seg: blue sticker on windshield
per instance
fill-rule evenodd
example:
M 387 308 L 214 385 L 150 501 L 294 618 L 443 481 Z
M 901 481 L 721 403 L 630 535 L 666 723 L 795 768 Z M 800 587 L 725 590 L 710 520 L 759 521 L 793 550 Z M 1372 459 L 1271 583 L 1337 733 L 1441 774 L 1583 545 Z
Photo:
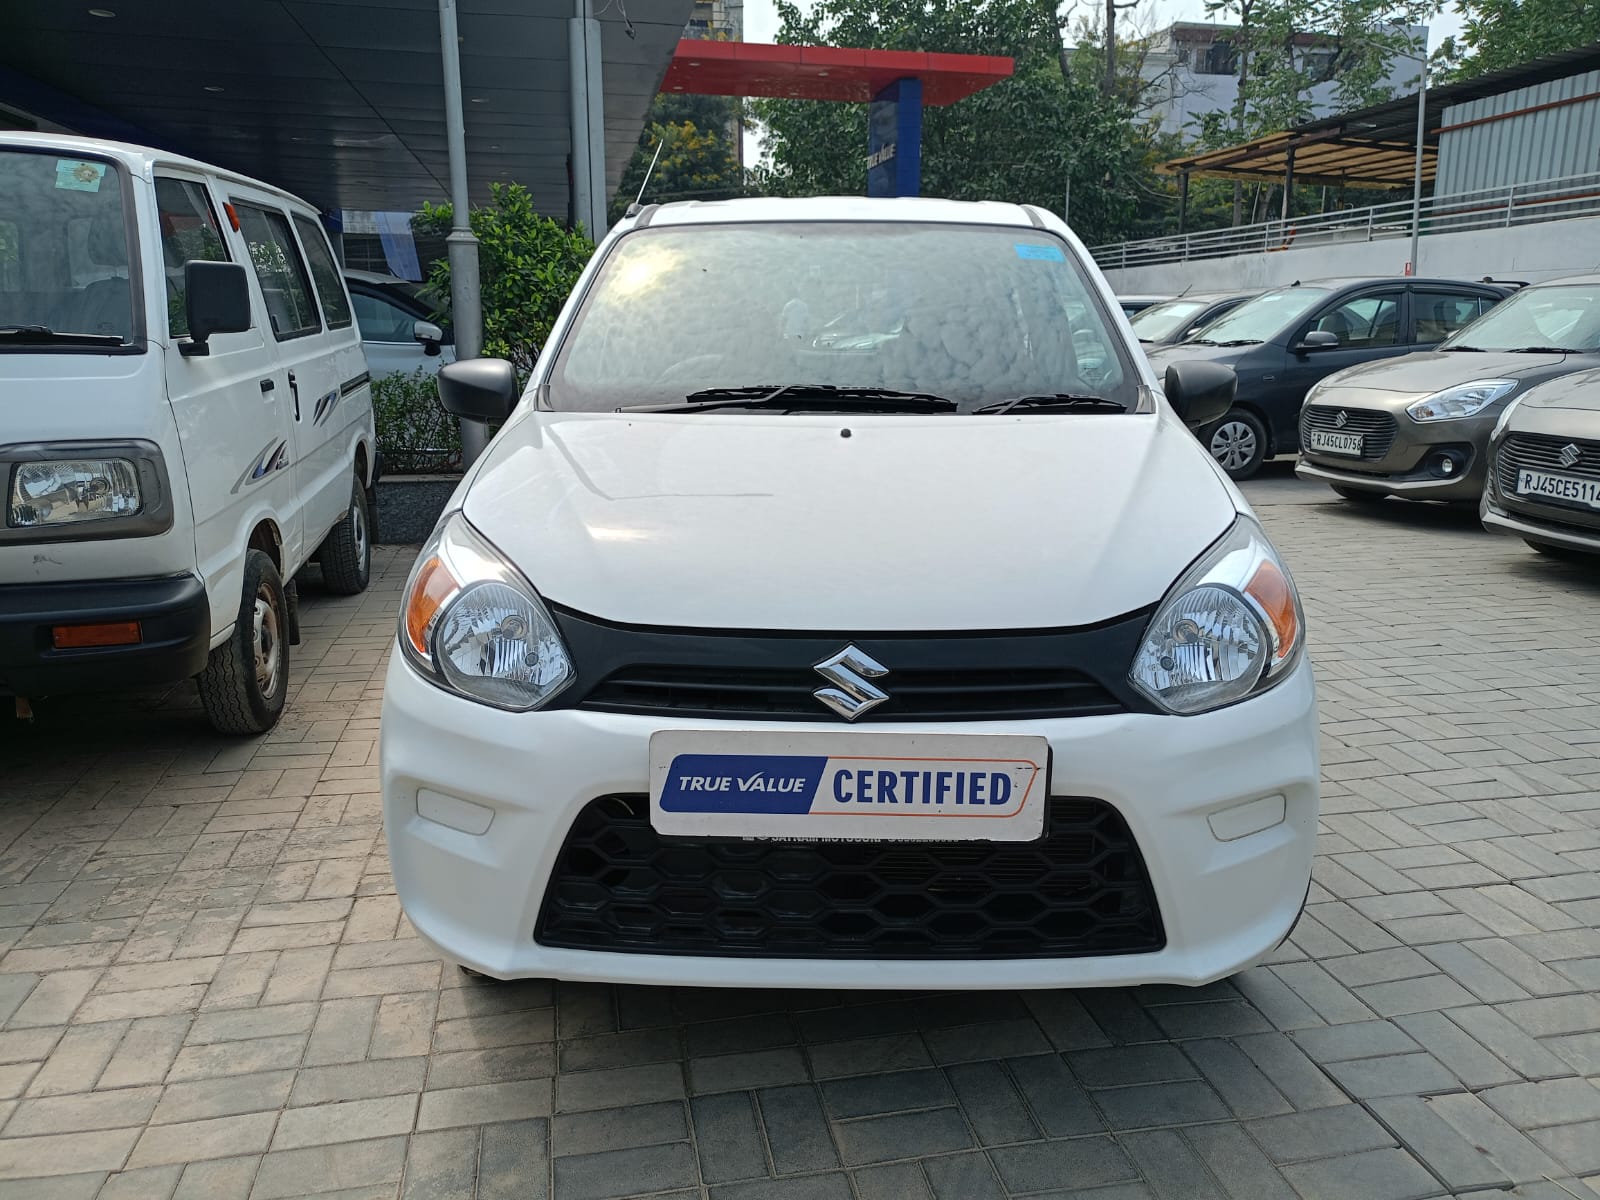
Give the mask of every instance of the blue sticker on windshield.
M 1022 259 L 1057 262 L 1065 262 L 1065 257 L 1063 250 L 1058 246 L 1046 244 L 1014 243 L 1017 256 Z

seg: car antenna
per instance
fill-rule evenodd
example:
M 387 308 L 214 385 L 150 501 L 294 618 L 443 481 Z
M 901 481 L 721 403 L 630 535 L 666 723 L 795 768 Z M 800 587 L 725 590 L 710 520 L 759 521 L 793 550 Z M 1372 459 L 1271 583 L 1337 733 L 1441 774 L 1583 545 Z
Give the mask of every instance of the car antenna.
M 1175 299 L 1180 298 L 1187 294 L 1188 291 L 1194 286 L 1193 282 L 1178 293 Z
M 625 215 L 630 217 L 638 214 L 642 208 L 642 196 L 652 176 L 664 146 L 665 138 L 663 137 L 658 140 L 658 144 L 650 165 L 641 184 L 635 201 L 628 206 Z

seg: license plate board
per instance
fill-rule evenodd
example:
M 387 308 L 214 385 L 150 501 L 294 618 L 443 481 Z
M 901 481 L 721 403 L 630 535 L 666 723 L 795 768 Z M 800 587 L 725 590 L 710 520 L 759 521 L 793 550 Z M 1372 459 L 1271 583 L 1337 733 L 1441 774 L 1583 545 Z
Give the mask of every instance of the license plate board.
M 1600 481 L 1523 468 L 1518 471 L 1516 490 L 1519 494 L 1536 498 L 1562 501 L 1600 510 Z
M 1359 457 L 1363 451 L 1364 434 L 1322 430 L 1311 430 L 1309 437 L 1309 448 L 1314 451 L 1323 453 Z
M 1044 737 L 1012 735 L 866 734 L 672 730 L 655 732 L 650 741 L 650 814 L 653 827 L 662 835 L 765 839 L 906 841 L 1033 841 L 1043 836 L 1048 787 L 1049 743 Z

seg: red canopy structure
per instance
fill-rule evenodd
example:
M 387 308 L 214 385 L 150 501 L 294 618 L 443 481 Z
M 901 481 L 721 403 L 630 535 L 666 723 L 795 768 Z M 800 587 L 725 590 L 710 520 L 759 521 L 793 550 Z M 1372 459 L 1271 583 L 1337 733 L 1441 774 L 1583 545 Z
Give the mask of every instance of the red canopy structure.
M 867 102 L 898 80 L 916 79 L 922 82 L 922 105 L 946 106 L 1012 76 L 1015 61 L 1008 57 L 696 40 L 680 40 L 660 90 L 666 93 Z

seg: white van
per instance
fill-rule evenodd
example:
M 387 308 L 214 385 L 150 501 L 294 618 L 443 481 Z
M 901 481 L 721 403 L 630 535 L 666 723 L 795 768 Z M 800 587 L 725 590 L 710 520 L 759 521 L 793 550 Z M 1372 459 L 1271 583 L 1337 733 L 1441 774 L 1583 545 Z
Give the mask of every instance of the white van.
M 197 679 L 205 711 L 218 731 L 253 734 L 272 727 L 284 707 L 291 644 L 298 640 L 294 575 L 315 558 L 327 589 L 346 595 L 364 590 L 369 577 L 375 440 L 368 375 L 347 292 L 315 209 L 285 192 L 204 164 L 133 145 L 51 135 L 0 133 L 0 483 L 7 491 L 0 537 L 0 692 L 19 701 L 72 691 Z
M 918 989 L 1206 983 L 1260 961 L 1288 936 L 1306 900 L 1317 824 L 1318 754 L 1314 688 L 1301 607 L 1289 573 L 1240 494 L 1187 429 L 1227 411 L 1236 380 L 1216 364 L 1175 364 L 1158 382 L 1094 261 L 1058 218 L 1028 206 L 835 198 L 664 205 L 624 221 L 603 241 L 559 319 L 520 402 L 511 365 L 486 358 L 443 367 L 440 396 L 456 415 L 507 422 L 457 492 L 409 577 L 383 701 L 380 780 L 395 889 L 412 925 L 448 958 L 480 974 L 663 984 Z

